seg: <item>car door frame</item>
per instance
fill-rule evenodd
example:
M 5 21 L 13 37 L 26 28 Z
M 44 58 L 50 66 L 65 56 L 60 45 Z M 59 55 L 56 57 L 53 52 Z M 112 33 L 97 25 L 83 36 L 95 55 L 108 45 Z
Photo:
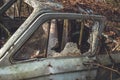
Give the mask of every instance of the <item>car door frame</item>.
M 53 19 L 60 19 L 58 18 L 63 19 L 89 19 L 93 18 L 98 21 L 99 21 L 101 25 L 99 31 L 98 31 L 100 36 L 101 34 L 101 33 L 104 27 L 104 17 L 99 15 L 90 15 L 74 13 L 70 13 L 54 12 L 45 12 L 47 13 L 43 13 L 38 16 L 37 14 L 38 17 L 33 17 L 37 19 L 32 19 L 31 24 L 29 24 L 29 27 L 21 32 L 22 33 L 24 34 L 22 34 L 17 36 L 17 33 L 18 32 L 24 27 L 21 27 L 17 30 L 16 35 L 12 35 L 15 36 L 10 38 L 10 41 L 6 42 L 9 44 L 9 42 L 16 36 L 19 38 L 15 41 L 14 41 L 12 45 L 9 45 L 9 49 L 6 50 L 3 56 L 0 60 L 0 64 L 3 64 L 4 69 L 2 68 L 3 71 L 7 69 L 9 72 L 9 70 L 13 70 L 13 73 L 16 68 L 16 71 L 18 72 L 20 71 L 17 71 L 18 70 L 21 70 L 20 66 L 24 67 L 26 65 L 31 64 L 35 67 L 33 64 L 38 63 L 40 64 L 39 61 L 43 61 L 44 63 L 41 63 L 41 66 L 45 63 L 48 68 L 49 73 L 50 74 L 45 74 L 45 75 L 43 74 L 42 76 L 49 75 L 58 74 L 59 72 L 61 73 L 59 74 L 66 73 L 66 71 L 70 72 L 68 71 L 74 72 L 74 70 L 80 71 L 82 69 L 87 69 L 80 66 L 82 65 L 83 66 L 82 62 L 79 61 L 87 61 L 85 60 L 89 61 L 91 59 L 85 58 L 75 57 L 74 59 L 73 57 L 67 58 L 69 57 L 61 58 L 56 58 L 58 59 L 53 58 L 49 59 L 50 58 L 44 59 L 46 58 L 38 59 L 38 58 L 22 61 L 20 61 L 16 62 L 12 61 L 11 57 L 18 49 L 19 51 L 19 49 L 29 38 L 33 33 L 39 26 L 40 25 L 46 21 Z M 21 75 L 19 73 L 19 75 L 17 74 L 17 76 L 13 75 L 9 75 L 7 77 L 9 76 L 9 79 L 14 80 L 17 78 L 20 79 L 24 79 L 28 78 L 37 77 L 39 76 L 38 75 L 34 73 L 36 75 L 38 76 L 34 76 L 33 76 L 29 74 L 29 75 L 24 76 L 22 72 Z M 57 71 L 56 69 L 55 67 L 55 72 L 53 72 L 49 71 L 50 69 L 51 71 L 51 66 L 49 62 L 52 62 L 52 59 L 54 63 L 57 63 L 54 65 L 57 65 Z M 70 64 L 66 64 L 63 66 L 60 65 L 56 62 L 59 62 L 64 63 L 60 61 L 65 61 L 66 61 L 66 63 L 70 62 L 71 61 L 75 61 L 75 62 Z M 2 75 L 2 74 L 0 75 L 1 79 L 4 78 L 8 79 L 5 77 L 7 75 Z M 59 68 L 63 67 L 62 70 L 65 70 L 62 72 L 60 72 L 61 69 L 59 70 L 58 71 L 58 66 Z M 81 65 L 78 67 L 75 68 L 77 69 L 72 69 L 77 65 Z M 28 68 L 27 71 L 29 71 Z M 53 68 L 52 71 L 54 71 Z M 49 78 L 45 79 L 47 80 Z M 34 70 L 33 68 L 32 70 Z M 42 70 L 42 67 L 41 68 Z

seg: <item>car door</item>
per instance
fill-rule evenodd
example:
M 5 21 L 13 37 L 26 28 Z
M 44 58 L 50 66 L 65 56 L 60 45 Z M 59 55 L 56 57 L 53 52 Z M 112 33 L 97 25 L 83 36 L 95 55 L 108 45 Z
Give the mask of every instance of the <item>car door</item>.
M 77 19 L 83 20 L 83 17 L 88 19 L 89 18 L 94 16 L 83 15 L 74 13 L 56 13 L 52 12 L 50 13 L 45 13 L 40 15 L 23 33 L 18 39 L 15 43 L 14 41 L 14 45 L 10 50 L 8 55 L 8 53 L 0 60 L 9 59 L 7 60 L 11 63 L 7 66 L 0 67 L 0 80 L 17 80 L 21 79 L 30 80 L 79 80 L 94 79 L 96 75 L 96 69 L 89 69 L 88 66 L 83 65 L 83 63 L 88 61 L 93 60 L 86 57 L 80 57 L 80 55 L 74 56 L 66 55 L 54 57 L 53 52 L 56 54 L 62 54 L 60 53 L 64 54 L 64 52 L 62 53 L 62 52 L 65 48 L 66 44 L 70 41 L 64 42 L 63 49 L 62 49 L 60 45 L 60 50 L 53 49 L 54 45 L 53 47 L 48 46 L 49 44 L 50 34 L 52 34 L 51 30 L 50 32 L 51 26 L 51 21 L 53 20 L 58 21 L 55 23 L 60 25 L 58 25 L 53 28 L 57 27 L 57 29 L 59 33 L 59 30 L 63 30 L 64 27 L 60 29 L 57 26 L 63 25 L 64 26 L 66 25 L 64 24 L 59 24 L 65 19 L 69 20 L 72 22 L 77 21 Z M 58 44 L 62 44 L 63 40 L 59 40 L 59 37 L 54 36 L 53 38 L 58 38 L 58 43 L 59 41 L 62 42 Z M 72 36 L 70 42 L 78 44 L 77 43 L 77 40 L 75 43 L 73 39 L 72 41 Z M 49 51 L 48 47 L 51 48 L 51 54 Z M 62 38 L 63 38 L 63 34 L 62 36 L 58 35 L 59 36 Z M 57 45 L 57 41 L 52 43 L 56 43 Z M 48 54 L 48 52 L 50 54 L 50 58 Z M 97 26 L 100 28 L 103 28 L 99 26 Z M 80 30 L 79 28 L 77 31 Z M 100 18 L 95 18 L 98 19 Z M 72 51 L 74 50 L 69 50 Z

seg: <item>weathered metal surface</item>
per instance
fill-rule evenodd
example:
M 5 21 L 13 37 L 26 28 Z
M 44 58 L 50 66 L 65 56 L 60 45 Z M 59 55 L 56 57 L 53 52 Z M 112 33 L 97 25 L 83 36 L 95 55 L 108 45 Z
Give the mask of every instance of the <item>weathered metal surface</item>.
M 9 7 L 13 5 L 13 3 L 14 3 L 18 0 L 9 0 L 9 1 L 5 3 L 1 8 L 0 6 L 0 15 L 2 15 Z
M 6 67 L 1 67 L 0 70 L 0 80 L 12 80 L 25 79 L 29 78 L 40 77 L 42 78 L 43 77 L 45 78 L 49 76 L 51 77 L 48 77 L 54 80 L 59 79 L 57 80 L 59 80 L 62 78 L 58 79 L 59 78 L 59 77 L 64 75 L 63 79 L 61 80 L 68 80 L 68 79 L 72 80 L 76 80 L 77 78 L 79 79 L 86 80 L 86 75 L 92 78 L 92 79 L 95 78 L 96 71 L 95 71 L 90 70 L 90 74 L 88 69 L 88 73 L 86 70 L 89 68 L 85 66 L 84 67 L 83 62 L 85 62 L 90 61 L 94 59 L 90 59 L 86 57 L 79 57 L 75 58 L 60 58 L 54 59 L 56 58 L 39 60 L 24 63 L 20 63 L 15 65 L 11 65 Z M 74 77 L 70 79 L 71 78 L 68 78 L 67 74 L 69 74 L 69 75 L 73 74 Z M 79 73 L 79 72 L 83 72 L 80 74 L 84 76 L 80 76 Z M 94 73 L 91 76 L 91 71 Z M 76 77 L 76 79 L 73 78 Z M 40 79 L 43 80 L 45 79 Z M 46 78 L 45 80 L 47 80 Z M 75 73 L 76 72 L 78 73 Z M 75 75 L 76 74 L 78 75 Z
M 99 39 L 98 37 L 100 37 L 99 31 L 100 27 L 99 28 L 100 24 L 98 21 L 95 21 L 94 25 L 92 27 L 92 33 L 90 35 L 90 40 L 89 38 L 90 42 L 91 46 L 92 45 L 90 50 L 91 54 L 91 55 L 95 55 L 98 45 L 99 41 L 98 43 Z
M 63 5 L 59 3 L 53 2 L 55 1 L 47 0 L 24 0 L 24 2 L 25 2 L 31 6 L 35 9 L 52 9 L 59 10 L 63 9 Z
M 37 77 L 33 79 L 27 79 L 30 80 L 96 80 L 94 79 L 96 72 L 97 71 L 93 70 L 89 72 L 89 70 L 87 75 L 86 72 L 82 71 L 69 73 L 59 74 L 55 75 L 51 75 L 43 77 Z M 92 77 L 91 78 L 91 76 L 92 76 Z
M 8 49 L 10 49 L 11 46 L 14 46 L 14 43 L 23 33 L 30 25 L 37 17 L 39 15 L 45 12 L 48 12 L 46 11 L 42 10 L 44 11 L 41 11 L 37 10 L 39 11 L 34 10 L 33 12 L 27 19 L 20 27 L 15 33 L 14 35 L 13 33 L 13 35 L 7 42 L 4 46 L 4 49 L 1 49 L 0 52 L 0 59 Z M 48 9 L 48 11 L 49 11 L 49 10 Z
M 37 80 L 59 80 L 92 80 L 95 78 L 96 74 L 96 67 L 92 67 L 92 70 L 89 69 L 88 66 L 83 65 L 84 62 L 93 61 L 94 59 L 86 57 L 75 57 L 55 58 L 37 59 L 28 60 L 26 61 L 14 62 L 11 57 L 25 42 L 32 34 L 36 29 L 46 21 L 53 19 L 91 19 L 91 18 L 100 22 L 100 23 L 102 25 L 98 26 L 100 30 L 101 29 L 104 27 L 104 23 L 102 21 L 104 17 L 103 16 L 95 15 L 91 15 L 72 13 L 63 13 L 51 12 L 47 13 L 47 11 L 41 11 L 43 5 L 37 3 L 37 5 L 33 5 L 36 4 L 35 1 L 31 0 L 25 0 L 29 2 L 30 2 L 30 5 L 34 7 L 34 11 L 33 12 L 30 16 L 20 27 L 15 33 L 8 41 L 3 47 L 0 51 L 0 80 L 16 80 L 20 79 Z M 49 4 L 45 2 L 44 1 L 45 6 L 44 8 L 46 9 L 50 7 L 54 7 L 58 9 L 62 7 L 62 6 L 50 3 Z M 32 4 L 31 3 L 31 1 L 33 1 Z M 110 62 L 106 63 L 107 64 Z M 49 9 L 48 11 L 50 11 Z M 109 58 L 108 56 L 107 58 Z M 37 1 L 38 3 L 38 0 Z M 47 6 L 48 5 L 50 6 Z M 54 6 L 51 6 L 52 5 Z
M 22 45 L 30 36 L 39 26 L 40 25 L 46 21 L 52 19 L 66 19 L 64 18 L 69 19 L 89 19 L 94 18 L 96 20 L 101 20 L 99 21 L 103 20 L 104 17 L 103 16 L 95 15 L 87 15 L 83 14 L 85 15 L 73 13 L 58 13 L 54 12 L 41 14 L 42 13 L 38 11 L 34 11 L 31 15 L 21 26 L 15 33 L 7 42 L 1 49 L 0 52 L 0 56 L 1 58 L 4 54 L 5 56 L 5 53 L 7 53 L 7 50 L 9 54 L 6 54 L 9 56 L 15 53 L 15 51 L 16 51 L 18 50 L 21 45 L 22 47 Z M 3 59 L 8 60 L 10 59 L 6 59 L 5 58 Z M 103 27 L 105 26 L 101 26 L 99 27 Z M 41 15 L 38 17 L 36 16 Z M 102 22 L 101 24 L 103 24 Z
M 86 76 L 90 78 L 91 77 L 92 79 L 92 80 L 93 80 L 94 77 L 95 79 L 96 73 L 96 72 L 95 68 L 97 67 L 91 67 L 89 72 L 89 65 L 88 67 L 82 64 L 85 62 L 88 62 L 89 60 L 89 62 L 94 60 L 94 58 L 82 57 L 71 57 L 71 58 L 66 57 L 64 58 L 56 58 L 40 59 L 35 59 L 34 61 L 30 61 L 25 63 L 17 62 L 16 64 L 4 67 L 1 67 L 0 70 L 0 80 L 16 80 L 20 79 L 37 80 L 50 80 L 48 79 L 55 80 L 78 80 L 76 79 L 81 80 L 88 80 L 86 77 Z M 112 64 L 108 56 L 106 55 L 101 55 L 97 57 L 100 59 L 98 59 L 100 63 L 105 64 L 103 65 L 108 65 Z M 120 56 L 120 55 L 116 54 L 111 56 L 115 56 L 112 58 L 117 62 L 115 63 L 120 63 L 120 60 L 115 58 Z M 91 80 L 91 79 L 88 79 L 90 80 Z

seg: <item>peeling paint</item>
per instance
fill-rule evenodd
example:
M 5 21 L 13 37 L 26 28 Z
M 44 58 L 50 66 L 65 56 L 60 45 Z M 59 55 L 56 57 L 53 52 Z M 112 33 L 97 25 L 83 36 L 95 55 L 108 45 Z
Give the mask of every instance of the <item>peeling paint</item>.
M 55 75 L 55 76 L 52 77 L 55 77 L 57 75 L 60 75 L 58 74 L 62 75 L 63 73 L 63 76 L 66 72 L 66 75 L 70 73 L 76 72 L 81 73 L 82 70 L 86 75 L 87 73 L 86 71 L 87 67 L 86 67 L 82 64 L 85 60 L 86 62 L 85 58 L 80 57 L 82 58 L 77 57 L 79 58 L 73 58 L 57 59 L 48 59 L 41 61 L 37 61 L 25 63 L 17 64 L 18 65 L 13 65 L 1 68 L 0 69 L 0 76 L 1 76 L 0 80 L 7 80 L 9 77 L 9 80 L 23 79 L 28 78 L 36 77 L 40 76 L 43 77 L 41 76 Z M 75 65 L 82 65 L 78 67 L 78 66 Z M 90 60 L 89 58 L 88 60 Z M 85 73 L 84 71 L 85 69 Z M 54 78 L 53 80 L 55 80 Z
M 35 8 L 33 12 L 31 15 L 20 27 L 15 33 L 8 41 L 0 51 L 0 80 L 20 80 L 24 79 L 29 80 L 86 80 L 89 78 L 91 78 L 91 80 L 95 78 L 97 71 L 96 67 L 92 67 L 92 70 L 88 71 L 88 67 L 87 67 L 82 63 L 90 61 L 94 61 L 94 59 L 86 57 L 72 57 L 54 58 L 49 58 L 41 60 L 42 59 L 24 61 L 22 62 L 17 62 L 12 64 L 10 60 L 12 59 L 10 58 L 23 44 L 41 24 L 47 20 L 52 19 L 59 19 L 57 18 L 66 19 L 64 18 L 71 19 L 83 19 L 83 18 L 87 19 L 92 18 L 96 18 L 96 20 L 102 20 L 104 17 L 96 15 L 85 15 L 73 13 L 60 13 L 52 12 L 47 13 L 47 11 L 45 12 L 40 12 L 41 8 L 39 9 L 38 7 L 39 3 L 36 4 L 38 4 L 36 10 Z M 59 6 L 58 9 L 59 7 L 61 8 L 63 6 Z M 3 63 L 4 63 L 4 67 L 3 68 Z M 4 60 L 6 60 L 5 63 L 4 62 Z M 103 27 L 105 26 L 100 26 Z M 10 49 L 11 47 L 11 51 Z M 32 0 L 29 0 L 30 1 Z

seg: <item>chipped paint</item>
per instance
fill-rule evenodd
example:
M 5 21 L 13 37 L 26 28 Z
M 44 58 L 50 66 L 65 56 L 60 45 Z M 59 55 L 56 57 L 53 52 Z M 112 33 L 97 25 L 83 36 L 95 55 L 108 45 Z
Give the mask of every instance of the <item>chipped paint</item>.
M 31 60 L 20 62 L 14 63 L 12 64 L 10 60 L 11 60 L 11 57 L 24 43 L 41 24 L 50 19 L 59 19 L 57 18 L 64 19 L 86 19 L 95 18 L 95 20 L 103 20 L 104 16 L 94 15 L 79 14 L 73 13 L 58 13 L 50 11 L 51 10 L 45 11 L 41 11 L 41 8 L 37 8 L 41 6 L 37 6 L 37 7 L 33 12 L 28 18 L 20 27 L 15 33 L 8 41 L 3 47 L 0 51 L 0 80 L 17 80 L 21 79 L 36 80 L 87 80 L 87 77 L 91 78 L 91 80 L 95 78 L 96 74 L 96 67 L 91 67 L 93 68 L 92 70 L 88 70 L 88 66 L 87 68 L 83 63 L 88 61 L 92 61 L 95 59 L 91 59 L 87 57 L 74 57 L 57 58 L 53 58 L 43 59 L 45 60 L 39 59 Z M 104 27 L 104 26 L 103 23 L 101 23 L 102 26 L 99 27 Z M 58 8 L 62 8 L 62 6 L 58 6 Z M 56 5 L 55 3 L 54 6 Z
M 57 58 L 51 59 L 46 59 L 42 61 L 36 61 L 24 63 L 20 63 L 16 65 L 7 66 L 7 67 L 0 68 L 0 80 L 8 80 L 9 77 L 9 80 L 25 79 L 30 78 L 42 76 L 41 77 L 47 76 L 46 77 L 50 76 L 52 80 L 52 77 L 53 78 L 58 78 L 54 76 L 58 75 L 56 76 L 58 76 L 62 75 L 61 76 L 65 74 L 67 79 L 67 73 L 68 74 L 72 74 L 77 72 L 77 74 L 80 73 L 84 75 L 84 77 L 88 74 L 86 70 L 87 70 L 87 66 L 86 68 L 82 63 L 88 61 L 93 60 L 88 58 L 82 57 L 81 58 L 79 57 L 75 58 L 63 58 L 55 59 Z M 91 77 L 95 77 L 95 73 L 94 76 L 92 74 Z M 80 75 L 75 78 L 79 77 L 78 78 L 80 77 Z M 93 70 L 92 70 L 93 72 L 95 71 Z M 57 80 L 55 79 L 53 79 L 53 80 Z M 63 80 L 67 80 L 65 79 L 63 79 Z M 79 65 L 81 66 L 76 66 Z M 81 73 L 82 72 L 84 73 Z M 82 79 L 82 76 L 81 77 Z

